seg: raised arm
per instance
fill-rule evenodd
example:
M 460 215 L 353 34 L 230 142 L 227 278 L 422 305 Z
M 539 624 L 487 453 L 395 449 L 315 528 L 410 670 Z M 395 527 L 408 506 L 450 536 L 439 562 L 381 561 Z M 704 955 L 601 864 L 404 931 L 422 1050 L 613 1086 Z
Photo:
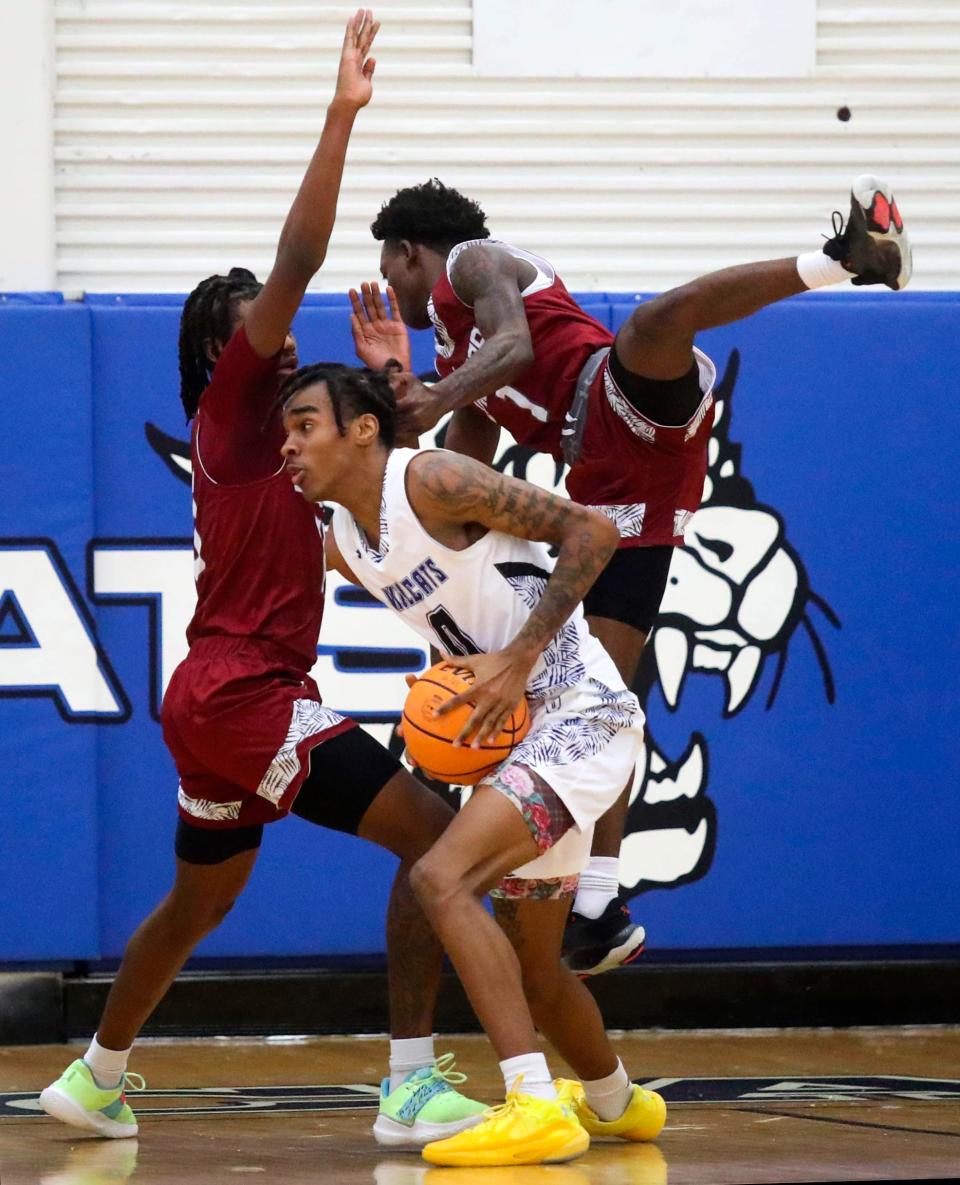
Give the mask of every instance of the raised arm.
M 614 524 L 600 513 L 547 492 L 531 484 L 503 475 L 472 459 L 441 451 L 428 451 L 413 459 L 408 469 L 408 497 L 427 532 L 441 534 L 446 527 L 474 523 L 521 538 L 552 544 L 560 550 L 540 601 L 514 639 L 500 653 L 456 658 L 457 664 L 472 669 L 477 679 L 469 693 L 448 702 L 440 712 L 448 711 L 469 700 L 476 708 L 459 737 L 464 740 L 472 736 L 474 745 L 496 734 L 525 691 L 531 669 L 544 649 L 570 617 L 615 550 L 620 536 Z
M 355 117 L 371 98 L 375 59 L 368 56 L 379 27 L 370 9 L 359 9 L 346 25 L 335 92 L 327 111 L 321 138 L 282 229 L 274 267 L 244 320 L 247 337 L 254 351 L 263 358 L 271 357 L 282 347 L 309 282 L 322 265 L 333 227 L 347 148 Z
M 462 251 L 451 268 L 450 279 L 456 295 L 474 310 L 474 321 L 485 343 L 450 375 L 428 389 L 409 374 L 398 388 L 398 435 L 407 438 L 429 431 L 447 412 L 464 407 L 510 383 L 528 369 L 534 358 L 531 336 L 521 295 L 523 263 L 505 251 L 495 247 L 475 245 Z

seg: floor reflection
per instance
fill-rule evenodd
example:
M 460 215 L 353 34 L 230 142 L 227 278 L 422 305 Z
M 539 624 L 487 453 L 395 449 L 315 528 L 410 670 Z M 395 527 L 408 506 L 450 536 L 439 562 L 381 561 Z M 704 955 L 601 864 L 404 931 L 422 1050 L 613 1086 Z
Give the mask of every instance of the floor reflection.
M 92 1137 L 88 1139 L 79 1139 L 71 1148 L 64 1164 L 60 1170 L 44 1174 L 38 1178 L 40 1185 L 107 1185 L 128 1180 L 133 1176 L 138 1161 L 138 1142 L 136 1138 L 116 1140 Z
M 631 1144 L 619 1142 L 596 1142 L 585 1156 L 570 1164 L 558 1165 L 515 1166 L 477 1168 L 441 1168 L 429 1166 L 411 1156 L 382 1161 L 374 1168 L 373 1185 L 667 1185 L 667 1163 L 659 1147 L 653 1144 Z

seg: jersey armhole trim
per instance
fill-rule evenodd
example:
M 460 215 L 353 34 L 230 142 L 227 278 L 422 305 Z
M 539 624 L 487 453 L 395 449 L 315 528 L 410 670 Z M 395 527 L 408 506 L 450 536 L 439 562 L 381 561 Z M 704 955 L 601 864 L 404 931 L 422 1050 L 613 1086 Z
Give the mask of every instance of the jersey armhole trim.
M 220 486 L 219 482 L 212 478 L 203 461 L 200 449 L 200 433 L 201 429 L 200 422 L 200 412 L 198 408 L 197 415 L 197 422 L 195 448 L 197 460 L 204 475 L 211 484 L 215 486 Z
M 474 307 L 462 299 L 457 292 L 452 277 L 452 269 L 459 255 L 467 248 L 479 245 L 494 246 L 504 251 L 513 258 L 527 263 L 535 268 L 536 276 L 525 288 L 519 290 L 520 298 L 524 299 L 550 287 L 556 282 L 556 272 L 548 261 L 531 253 L 499 240 L 490 238 L 469 240 L 452 247 L 446 262 L 446 276 L 454 295 L 461 305 L 470 309 Z
M 265 481 L 271 481 L 284 472 L 286 462 L 282 460 L 278 469 L 265 477 L 243 482 L 229 483 L 220 482 L 213 478 L 207 469 L 203 461 L 200 448 L 200 432 L 201 428 L 200 413 L 198 408 L 195 446 L 196 456 L 201 469 L 207 480 L 214 486 L 227 488 L 249 486 L 255 485 Z

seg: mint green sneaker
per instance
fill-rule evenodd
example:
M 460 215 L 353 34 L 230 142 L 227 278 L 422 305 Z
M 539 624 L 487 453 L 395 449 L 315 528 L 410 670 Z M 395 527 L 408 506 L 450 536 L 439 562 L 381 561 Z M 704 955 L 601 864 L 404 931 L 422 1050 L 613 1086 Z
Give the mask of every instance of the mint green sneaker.
M 103 1090 L 99 1088 L 89 1068 L 83 1059 L 77 1059 L 68 1067 L 60 1078 L 42 1091 L 39 1097 L 40 1106 L 49 1115 L 69 1125 L 94 1131 L 99 1135 L 116 1139 L 134 1137 L 138 1134 L 138 1125 L 134 1113 L 126 1102 L 125 1088 L 128 1083 L 136 1090 L 145 1090 L 145 1083 L 140 1075 L 127 1073 L 117 1088 L 110 1090 Z
M 478 1124 L 488 1109 L 486 1105 L 468 1098 L 453 1088 L 466 1082 L 466 1075 L 453 1069 L 455 1055 L 447 1053 L 438 1057 L 432 1066 L 413 1071 L 393 1092 L 389 1091 L 389 1077 L 382 1081 L 378 1116 L 373 1129 L 378 1144 L 396 1147 L 418 1148 L 432 1141 L 451 1136 Z

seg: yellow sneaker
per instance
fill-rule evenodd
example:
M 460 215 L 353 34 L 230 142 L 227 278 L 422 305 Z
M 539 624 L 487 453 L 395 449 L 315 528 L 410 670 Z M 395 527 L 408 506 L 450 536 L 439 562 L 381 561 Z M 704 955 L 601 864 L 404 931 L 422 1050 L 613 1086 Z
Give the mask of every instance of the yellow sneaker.
M 432 1164 L 455 1167 L 476 1167 L 560 1163 L 574 1159 L 589 1149 L 589 1136 L 569 1105 L 556 1100 L 545 1100 L 512 1090 L 505 1103 L 486 1112 L 486 1117 L 476 1126 L 446 1139 L 429 1143 L 422 1150 L 423 1157 Z
M 555 1083 L 561 1101 L 571 1107 L 585 1130 L 592 1136 L 616 1137 L 637 1142 L 654 1140 L 663 1129 L 666 1119 L 666 1104 L 660 1095 L 634 1084 L 630 1101 L 620 1118 L 609 1121 L 601 1120 L 587 1104 L 584 1089 L 579 1081 L 558 1078 Z

